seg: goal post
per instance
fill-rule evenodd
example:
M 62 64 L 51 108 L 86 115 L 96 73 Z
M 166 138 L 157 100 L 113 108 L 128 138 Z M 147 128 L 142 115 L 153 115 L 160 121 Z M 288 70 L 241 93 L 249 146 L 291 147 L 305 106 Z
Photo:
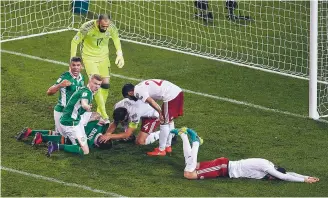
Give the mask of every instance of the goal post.
M 1 2 L 1 42 L 25 38 L 68 30 L 76 30 L 85 22 L 91 19 L 95 19 L 101 13 L 109 14 L 119 30 L 120 35 L 123 40 L 211 59 L 218 60 L 291 77 L 309 80 L 309 117 L 315 119 L 321 117 L 328 116 L 328 53 L 327 49 L 328 37 L 328 11 L 327 6 L 328 0 L 316 0 L 300 1 L 296 0 L 254 1 L 242 0 L 233 2 L 220 0 L 205 1 L 163 0 L 122 1 L 108 0 L 99 1 L 93 0 L 69 0 L 65 1 L 49 0 L 12 0 Z M 76 5 L 82 5 L 76 11 Z

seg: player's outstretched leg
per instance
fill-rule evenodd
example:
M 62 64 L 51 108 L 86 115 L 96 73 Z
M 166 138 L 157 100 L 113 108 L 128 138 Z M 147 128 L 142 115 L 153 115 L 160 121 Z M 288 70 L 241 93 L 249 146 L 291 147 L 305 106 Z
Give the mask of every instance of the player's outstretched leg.
M 25 128 L 20 132 L 16 135 L 16 140 L 21 141 L 19 140 L 25 139 L 31 134 L 32 130 L 31 129 L 26 127 L 27 128 Z
M 48 150 L 46 154 L 47 157 L 50 157 L 52 153 L 59 150 L 59 144 L 55 142 L 48 142 Z
M 38 132 L 39 133 L 36 133 L 33 139 L 31 144 L 33 145 L 31 146 L 34 146 L 42 143 L 43 142 L 42 138 L 42 134 Z

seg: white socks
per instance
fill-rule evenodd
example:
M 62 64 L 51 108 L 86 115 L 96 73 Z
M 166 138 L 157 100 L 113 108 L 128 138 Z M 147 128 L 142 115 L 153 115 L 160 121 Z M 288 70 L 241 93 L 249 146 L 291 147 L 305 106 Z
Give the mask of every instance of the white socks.
M 171 146 L 172 142 L 172 139 L 175 135 L 173 133 L 169 133 L 166 144 L 166 148 L 167 147 Z M 174 129 L 175 128 L 173 119 L 169 124 L 169 129 L 170 131 Z
M 166 125 L 160 125 L 159 143 L 159 150 L 164 151 L 166 147 L 167 140 L 170 132 L 169 124 L 164 124 Z
M 196 168 L 197 164 L 197 158 L 199 147 L 199 142 L 193 142 L 192 147 L 193 148 L 191 148 L 187 134 L 182 134 L 180 135 L 183 142 L 183 148 L 185 160 L 186 166 L 184 170 L 185 171 L 189 172 L 193 172 Z
M 160 131 L 155 131 L 157 132 L 153 132 L 149 134 L 145 141 L 145 145 L 151 144 L 158 140 L 159 138 Z

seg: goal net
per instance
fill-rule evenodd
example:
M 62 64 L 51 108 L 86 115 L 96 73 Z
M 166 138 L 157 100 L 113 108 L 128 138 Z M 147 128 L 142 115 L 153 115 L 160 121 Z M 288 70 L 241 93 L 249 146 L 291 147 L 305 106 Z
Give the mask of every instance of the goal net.
M 195 1 L 157 0 L 131 1 L 113 1 L 109 0 L 103 1 L 89 0 L 69 1 L 42 0 L 44 1 L 32 0 L 28 1 L 1 1 L 1 39 L 5 40 L 30 35 L 70 29 L 78 29 L 85 21 L 96 18 L 101 13 L 108 13 L 119 29 L 121 38 L 130 41 L 154 46 L 212 59 L 224 61 L 293 77 L 305 79 L 309 79 L 310 1 L 304 1 L 279 0 L 273 1 L 239 1 L 235 4 L 224 1 Z M 327 0 L 319 1 L 318 54 L 318 111 L 321 116 L 328 115 L 328 97 L 327 23 Z M 82 2 L 87 3 L 78 10 L 74 5 Z

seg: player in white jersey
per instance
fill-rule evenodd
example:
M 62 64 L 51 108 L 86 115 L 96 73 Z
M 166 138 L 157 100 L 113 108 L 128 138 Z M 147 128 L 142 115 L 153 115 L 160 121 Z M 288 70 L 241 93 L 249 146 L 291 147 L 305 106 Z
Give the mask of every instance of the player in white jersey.
M 172 143 L 173 134 L 170 134 L 170 130 L 174 129 L 174 123 L 173 119 L 183 115 L 183 103 L 184 98 L 182 90 L 177 86 L 170 82 L 165 80 L 153 79 L 149 79 L 141 82 L 135 86 L 131 84 L 127 84 L 123 86 L 122 91 L 123 97 L 128 98 L 135 101 L 140 100 L 148 103 L 158 112 L 161 124 L 160 126 L 159 147 L 154 149 L 155 150 L 146 154 L 153 156 L 165 156 L 167 152 L 170 153 L 172 152 L 171 142 Z M 162 109 L 159 105 L 155 100 L 162 101 Z
M 319 181 L 319 178 L 308 176 L 302 175 L 292 172 L 287 172 L 284 168 L 276 166 L 271 162 L 265 159 L 259 158 L 254 158 L 244 159 L 236 161 L 232 161 L 227 158 L 222 157 L 209 161 L 201 162 L 197 162 L 197 158 L 199 146 L 203 142 L 196 132 L 190 129 L 184 127 L 179 130 L 175 129 L 170 132 L 178 135 L 182 138 L 183 144 L 183 148 L 186 166 L 184 170 L 184 177 L 188 179 L 201 179 L 222 177 L 239 178 L 264 179 L 277 179 L 287 181 L 295 182 L 299 182 L 314 183 Z M 191 147 L 188 137 L 189 134 L 192 143 Z
M 141 121 L 141 130 L 138 135 L 136 139 L 136 144 L 145 145 L 150 144 L 154 142 L 159 139 L 159 131 L 153 131 L 160 125 L 159 116 L 158 112 L 152 108 L 149 104 L 145 103 L 140 100 L 135 101 L 125 98 L 124 99 L 115 104 L 113 115 L 114 122 L 110 124 L 109 128 L 106 132 L 100 139 L 101 142 L 105 142 L 111 139 L 127 139 L 132 136 L 134 132 L 137 128 L 140 121 Z M 121 124 L 125 129 L 125 131 L 121 133 L 113 134 L 119 124 Z

